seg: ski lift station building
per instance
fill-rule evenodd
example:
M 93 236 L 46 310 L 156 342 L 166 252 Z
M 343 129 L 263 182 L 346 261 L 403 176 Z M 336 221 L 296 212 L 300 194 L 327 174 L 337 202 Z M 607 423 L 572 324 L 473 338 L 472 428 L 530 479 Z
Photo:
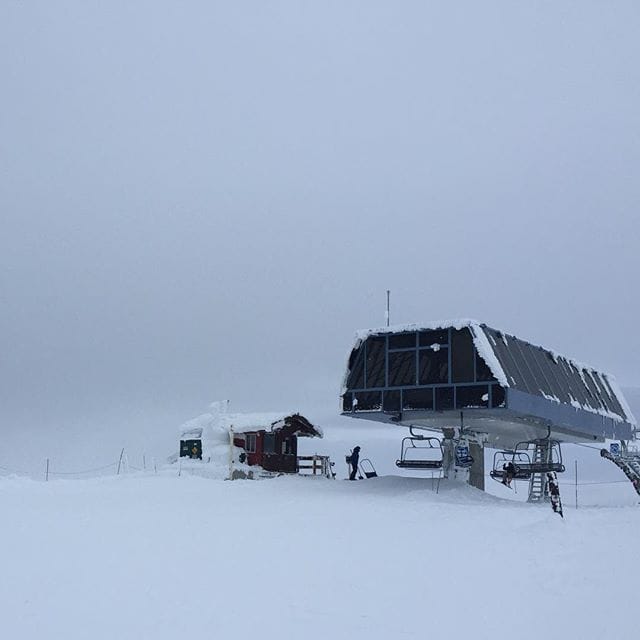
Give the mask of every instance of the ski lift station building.
M 465 432 L 481 434 L 484 442 L 495 448 L 513 447 L 517 442 L 547 437 L 562 442 L 602 441 L 606 438 L 628 440 L 633 438 L 637 424 L 613 376 L 599 371 L 549 350 L 472 320 L 457 321 L 381 328 L 359 332 L 349 358 L 341 395 L 343 415 L 370 420 L 443 429 L 463 426 Z

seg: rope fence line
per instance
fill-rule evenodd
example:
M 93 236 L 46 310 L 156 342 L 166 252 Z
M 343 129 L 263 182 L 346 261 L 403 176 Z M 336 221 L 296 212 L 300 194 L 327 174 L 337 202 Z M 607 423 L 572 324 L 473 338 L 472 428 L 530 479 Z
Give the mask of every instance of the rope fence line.
M 0 470 L 7 471 L 5 472 L 11 473 L 25 475 L 31 475 L 32 473 L 33 472 L 27 471 L 25 471 L 10 469 L 6 467 L 2 466 L 0 466 Z
M 103 466 L 77 471 L 58 471 L 48 470 L 48 475 L 69 477 L 80 476 L 91 473 L 97 473 L 117 468 L 119 462 L 113 462 Z M 579 486 L 601 485 L 620 484 L 625 484 L 629 481 L 624 479 L 622 480 L 598 481 L 583 481 L 576 484 Z M 42 475 L 36 472 L 14 469 L 0 465 L 0 471 L 12 474 L 29 476 L 29 477 Z M 132 465 L 127 463 L 125 457 L 125 464 L 122 466 L 128 471 L 144 472 L 154 470 Z M 572 481 L 559 481 L 560 486 L 575 486 L 576 483 Z M 484 477 L 490 477 L 487 473 Z
M 138 467 L 130 464 L 124 448 L 120 454 L 118 460 L 98 467 L 74 471 L 57 471 L 51 468 L 51 458 L 46 458 L 44 472 L 31 470 L 23 470 L 0 465 L 0 470 L 4 475 L 9 474 L 14 475 L 25 476 L 30 478 L 37 479 L 44 477 L 45 482 L 49 480 L 49 476 L 77 478 L 87 477 L 90 474 L 99 474 L 106 471 L 112 471 L 113 475 L 118 475 L 132 471 L 147 472 L 146 457 L 143 453 L 143 467 Z M 152 467 L 148 470 L 157 474 L 157 466 L 154 458 L 152 458 Z
M 114 462 L 107 465 L 100 467 L 79 471 L 69 471 L 65 472 L 59 471 L 49 471 L 49 475 L 58 475 L 69 476 L 80 475 L 88 473 L 95 473 L 116 467 L 118 462 Z
M 578 482 L 577 485 L 579 486 L 594 485 L 617 484 L 619 483 L 624 484 L 629 483 L 629 481 L 625 479 L 623 480 L 599 481 L 594 481 Z M 559 485 L 570 486 L 574 486 L 577 484 L 573 481 L 559 481 Z M 490 478 L 490 474 L 485 474 L 485 478 Z
M 630 482 L 627 480 L 614 480 L 610 481 L 601 481 L 579 482 L 577 483 L 578 486 L 595 485 L 616 484 L 620 483 L 624 484 L 628 484 Z M 564 481 L 566 482 L 559 482 L 560 485 L 573 486 L 577 484 L 575 482 Z
M 600 452 L 600 450 L 604 447 L 596 447 L 582 443 L 571 443 L 577 446 L 581 446 L 582 447 L 587 448 Z

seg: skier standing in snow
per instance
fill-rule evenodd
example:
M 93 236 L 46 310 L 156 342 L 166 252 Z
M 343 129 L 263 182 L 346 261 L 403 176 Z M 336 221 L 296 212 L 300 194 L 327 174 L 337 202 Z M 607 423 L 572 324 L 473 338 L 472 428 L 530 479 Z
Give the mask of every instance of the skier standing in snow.
M 356 476 L 358 472 L 359 457 L 360 447 L 356 446 L 353 450 L 350 457 L 350 463 L 352 468 L 349 480 L 356 480 Z

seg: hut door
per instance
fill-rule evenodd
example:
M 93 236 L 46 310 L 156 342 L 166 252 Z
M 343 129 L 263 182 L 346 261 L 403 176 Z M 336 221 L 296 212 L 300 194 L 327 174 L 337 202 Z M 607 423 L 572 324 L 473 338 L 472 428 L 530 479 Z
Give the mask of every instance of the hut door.
M 281 441 L 282 463 L 283 471 L 290 473 L 297 473 L 297 440 L 296 436 L 290 436 L 285 438 Z
M 296 456 L 297 453 L 296 448 L 296 440 L 295 436 L 291 436 L 286 438 L 282 440 L 282 455 L 291 455 Z
M 274 433 L 264 433 L 263 438 L 263 442 L 262 461 L 261 465 L 265 470 L 272 471 L 280 471 L 279 459 L 276 448 L 276 437 Z

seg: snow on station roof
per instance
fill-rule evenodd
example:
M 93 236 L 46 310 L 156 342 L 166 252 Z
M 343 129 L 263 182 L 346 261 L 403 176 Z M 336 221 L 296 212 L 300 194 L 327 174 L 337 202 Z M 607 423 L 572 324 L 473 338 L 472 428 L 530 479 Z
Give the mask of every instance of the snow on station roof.
M 581 423 L 592 433 L 627 432 L 635 429 L 636 421 L 614 377 L 577 361 L 488 326 L 472 319 L 458 319 L 369 329 L 357 332 L 355 344 L 350 356 L 343 384 L 343 392 L 354 391 L 356 396 L 376 388 L 392 394 L 394 387 L 402 386 L 406 391 L 415 386 L 428 387 L 431 383 L 414 382 L 407 384 L 391 383 L 393 363 L 391 352 L 400 349 L 413 351 L 414 345 L 419 354 L 448 347 L 456 350 L 453 336 L 468 331 L 478 356 L 485 363 L 492 381 L 507 391 L 505 408 L 517 413 L 528 413 L 547 422 L 562 424 L 568 428 L 578 428 Z M 365 383 L 353 372 L 364 363 L 357 356 L 368 339 L 395 335 L 394 343 L 387 341 L 387 388 L 378 375 L 376 384 Z M 445 377 L 434 386 L 457 384 L 450 371 L 448 382 Z M 404 341 L 397 334 L 417 334 L 415 342 L 407 335 Z M 442 336 L 436 344 L 429 344 L 430 336 Z M 472 377 L 467 384 L 478 384 L 481 379 Z M 422 354 L 418 359 L 409 361 L 422 365 Z M 368 355 L 365 367 L 369 373 L 370 359 Z M 588 414 L 598 419 L 597 423 L 587 418 Z M 403 358 L 397 357 L 395 361 L 402 362 Z M 599 428 L 606 423 L 611 426 Z M 373 358 L 373 351 L 367 353 Z

